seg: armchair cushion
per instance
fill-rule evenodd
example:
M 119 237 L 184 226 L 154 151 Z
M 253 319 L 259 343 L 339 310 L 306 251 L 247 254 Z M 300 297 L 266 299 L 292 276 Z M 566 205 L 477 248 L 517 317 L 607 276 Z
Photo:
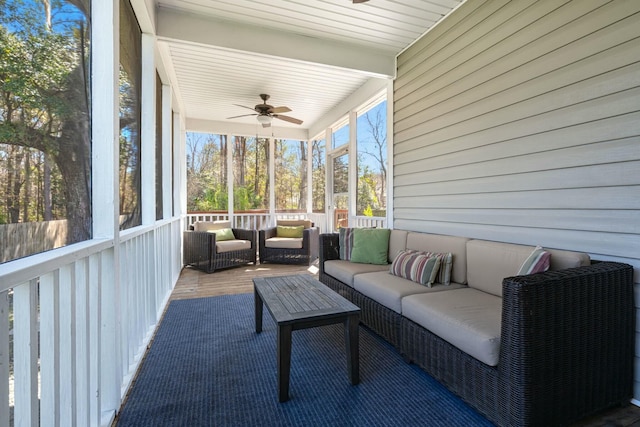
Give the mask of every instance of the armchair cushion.
M 303 238 L 303 233 L 304 227 L 303 225 L 297 226 L 287 226 L 277 225 L 276 237 L 281 238 Z
M 194 231 L 202 231 L 217 230 L 227 228 L 231 228 L 231 223 L 227 220 L 222 220 L 218 221 L 212 221 L 214 222 L 206 221 L 199 221 L 195 222 L 192 226 Z
M 301 249 L 303 246 L 303 237 L 298 238 L 290 237 L 274 237 L 265 240 L 265 247 L 272 248 L 278 248 Z
M 288 220 L 284 219 L 279 219 L 281 220 L 277 220 L 277 225 L 280 226 L 303 226 L 304 228 L 305 229 L 313 227 L 313 222 L 309 219 Z
M 216 241 L 216 253 L 222 253 L 226 252 L 243 250 L 247 249 L 251 249 L 251 241 L 245 240 L 227 240 L 223 241 Z
M 230 228 L 224 228 L 220 229 L 215 229 L 207 230 L 207 232 L 216 234 L 216 240 L 217 242 L 230 240 L 235 240 L 235 236 L 232 229 Z

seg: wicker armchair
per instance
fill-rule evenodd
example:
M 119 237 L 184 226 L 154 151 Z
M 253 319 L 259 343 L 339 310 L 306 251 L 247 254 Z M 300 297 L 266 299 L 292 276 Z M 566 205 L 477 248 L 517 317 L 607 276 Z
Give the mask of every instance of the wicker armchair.
M 268 263 L 297 264 L 310 265 L 318 258 L 319 244 L 319 229 L 310 222 L 307 222 L 308 227 L 303 230 L 302 247 L 298 248 L 288 247 L 268 247 L 267 240 L 277 236 L 277 226 L 259 231 L 259 255 L 261 263 Z M 304 221 L 299 221 L 301 224 L 296 224 L 296 221 L 284 221 L 280 220 L 277 225 L 304 225 Z
M 216 242 L 216 234 L 211 232 L 203 231 L 195 231 L 191 225 L 191 230 L 183 232 L 184 254 L 184 264 L 203 271 L 207 273 L 211 273 L 219 269 L 233 267 L 243 265 L 250 263 L 256 264 L 257 258 L 256 250 L 257 246 L 257 231 L 255 230 L 232 228 L 233 233 L 237 241 L 245 241 L 243 245 L 234 245 L 235 241 L 227 241 L 223 243 L 229 242 L 231 248 L 221 248 L 220 242 Z M 250 242 L 250 246 L 245 243 Z

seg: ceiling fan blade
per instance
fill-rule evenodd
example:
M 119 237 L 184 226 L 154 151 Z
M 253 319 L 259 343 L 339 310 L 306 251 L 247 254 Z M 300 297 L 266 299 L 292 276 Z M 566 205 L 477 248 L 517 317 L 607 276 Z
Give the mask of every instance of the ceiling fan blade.
M 245 106 L 238 104 L 233 104 L 233 105 L 248 109 L 253 110 L 251 111 L 256 111 L 255 108 Z
M 225 118 L 227 119 L 233 119 L 243 117 L 252 116 L 256 116 L 259 114 L 255 113 L 257 114 L 249 114 L 235 116 Z
M 273 117 L 285 121 L 296 124 L 301 124 L 304 122 L 303 121 L 292 117 L 283 115 L 273 114 Z
M 366 2 L 370 0 L 353 0 L 353 4 L 365 3 Z
M 275 107 L 269 110 L 271 111 L 268 112 L 275 114 L 290 112 L 292 111 L 289 107 L 283 106 L 279 107 Z

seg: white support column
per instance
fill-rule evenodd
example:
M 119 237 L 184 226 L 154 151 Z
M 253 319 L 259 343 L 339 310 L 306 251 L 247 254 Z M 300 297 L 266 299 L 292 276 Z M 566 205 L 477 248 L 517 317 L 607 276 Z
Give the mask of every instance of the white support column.
M 313 149 L 311 140 L 308 139 L 307 142 L 307 204 L 307 213 L 313 213 L 313 193 L 312 195 L 313 187 L 313 157 Z
M 228 209 L 229 219 L 231 222 L 233 228 L 234 225 L 234 221 L 233 217 L 234 213 L 234 173 L 233 162 L 234 136 L 230 134 L 226 134 L 226 139 L 227 145 L 226 156 L 227 176 L 228 198 Z
M 162 160 L 162 164 L 163 212 L 163 219 L 168 219 L 172 217 L 172 197 L 173 193 L 172 182 L 173 153 L 171 144 L 172 140 L 172 125 L 173 121 L 172 112 L 172 98 L 171 87 L 168 85 L 162 85 L 162 149 L 163 155 Z
M 180 149 L 180 155 L 179 159 L 181 167 L 180 184 L 180 192 L 181 214 L 186 215 L 187 211 L 187 180 L 186 157 L 186 132 L 184 119 L 181 115 L 179 122 L 180 123 L 179 130 L 179 140 L 175 142 L 179 145 Z
M 181 142 L 180 136 L 181 132 L 180 116 L 178 113 L 172 112 L 172 133 L 173 157 L 172 162 L 173 172 L 172 176 L 173 182 L 173 216 L 179 216 L 183 213 L 182 208 L 182 196 L 181 189 L 182 191 L 181 181 L 183 165 L 186 160 L 182 157 Z
M 156 92 L 155 43 L 155 35 L 143 33 L 141 43 L 141 77 L 141 192 L 142 225 L 154 225 L 156 217 L 155 177 L 155 142 Z
M 119 306 L 120 302 L 119 257 L 119 70 L 119 1 L 92 0 L 92 51 L 100 53 L 92 55 L 92 201 L 93 237 L 114 239 L 114 247 L 102 261 L 102 276 L 98 284 L 101 288 L 101 311 L 99 343 L 99 372 L 95 391 L 98 397 L 98 407 L 93 410 L 106 422 L 114 417 L 120 405 L 121 369 L 119 363 Z
M 329 126 L 325 131 L 325 224 L 327 232 L 330 233 L 334 231 L 335 225 L 333 220 L 334 216 L 333 196 L 333 178 L 331 174 L 333 170 L 333 166 L 328 163 L 333 161 L 329 154 L 332 149 L 332 130 Z
M 393 204 L 394 206 L 393 200 L 394 190 L 393 186 L 394 164 L 394 159 L 393 155 L 394 151 L 394 123 L 393 108 L 394 100 L 393 96 L 394 92 L 393 87 L 393 81 L 389 80 L 387 87 L 387 168 L 387 179 L 386 186 L 387 190 L 386 205 L 386 214 L 387 228 L 393 228 Z
M 357 186 L 358 182 L 357 161 L 357 113 L 354 111 L 350 111 L 349 116 L 349 140 L 348 161 L 349 165 L 348 170 L 348 207 L 348 216 L 349 214 L 348 224 L 354 224 L 354 218 L 357 214 Z
M 269 188 L 270 192 L 269 197 L 270 202 L 269 207 L 270 218 L 274 221 L 272 225 L 275 225 L 275 210 L 276 206 L 275 199 L 275 145 L 274 138 L 270 137 L 268 138 L 269 160 Z
M 9 425 L 9 415 L 10 411 L 9 398 L 9 308 L 9 304 L 8 291 L 4 291 L 0 293 L 0 425 Z

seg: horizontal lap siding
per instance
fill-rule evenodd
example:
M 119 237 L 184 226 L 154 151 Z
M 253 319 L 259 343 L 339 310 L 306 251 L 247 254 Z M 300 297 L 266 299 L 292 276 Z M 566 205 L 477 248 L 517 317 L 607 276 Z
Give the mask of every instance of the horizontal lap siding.
M 585 251 L 596 259 L 617 260 L 635 265 L 635 281 L 640 284 L 640 2 L 632 0 L 600 1 L 567 1 L 549 0 L 533 2 L 469 1 L 398 57 L 398 73 L 394 85 L 394 227 L 398 228 Z M 640 400 L 640 373 L 636 381 L 636 399 Z

